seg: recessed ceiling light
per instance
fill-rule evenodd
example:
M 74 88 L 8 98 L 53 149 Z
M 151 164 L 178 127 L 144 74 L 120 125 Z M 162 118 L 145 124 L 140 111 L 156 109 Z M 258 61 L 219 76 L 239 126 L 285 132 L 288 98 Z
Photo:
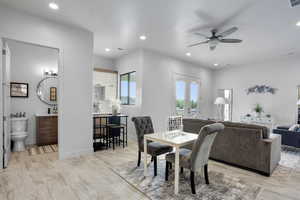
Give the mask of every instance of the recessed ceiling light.
M 216 67 L 220 65 L 218 63 L 214 63 L 215 68 Z
M 108 48 L 105 48 L 105 49 L 106 52 L 110 52 L 112 50 Z
M 300 27 L 300 22 L 299 20 L 296 24 L 296 25 Z
M 59 8 L 58 4 L 57 4 L 53 2 L 51 2 L 50 4 L 49 2 L 49 7 L 54 10 L 58 10 Z
M 146 40 L 148 38 L 144 35 L 142 35 L 138 38 L 140 38 L 140 40 Z
M 188 52 L 187 51 L 186 56 L 190 57 L 192 55 L 190 54 L 192 53 Z

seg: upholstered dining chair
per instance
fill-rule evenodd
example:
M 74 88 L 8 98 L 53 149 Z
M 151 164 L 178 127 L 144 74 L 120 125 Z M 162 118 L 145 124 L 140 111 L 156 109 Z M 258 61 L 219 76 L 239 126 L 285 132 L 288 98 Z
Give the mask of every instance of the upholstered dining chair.
M 147 116 L 144 116 L 140 117 L 133 117 L 132 120 L 134 123 L 136 131 L 138 144 L 138 161 L 137 166 L 140 166 L 141 158 L 141 152 L 144 152 L 144 135 L 154 133 L 154 130 L 152 122 L 151 117 Z M 154 163 L 154 176 L 158 175 L 157 174 L 157 156 L 167 153 L 171 152 L 173 149 L 172 147 L 167 145 L 161 144 L 157 142 L 149 142 L 147 148 L 147 153 L 151 155 L 152 157 L 151 162 L 153 159 Z
M 204 173 L 206 184 L 209 184 L 208 171 L 208 163 L 210 151 L 215 138 L 217 134 L 223 131 L 224 127 L 223 123 L 216 123 L 204 126 L 200 131 L 197 140 L 194 142 L 192 150 L 186 149 L 184 148 L 180 149 L 179 156 L 179 164 L 181 168 L 189 169 L 190 173 L 191 189 L 193 194 L 196 194 L 195 190 L 194 175 L 197 170 L 204 168 Z M 165 176 L 166 182 L 168 179 L 168 171 L 169 169 L 175 161 L 175 153 L 170 153 L 166 155 L 166 167 Z

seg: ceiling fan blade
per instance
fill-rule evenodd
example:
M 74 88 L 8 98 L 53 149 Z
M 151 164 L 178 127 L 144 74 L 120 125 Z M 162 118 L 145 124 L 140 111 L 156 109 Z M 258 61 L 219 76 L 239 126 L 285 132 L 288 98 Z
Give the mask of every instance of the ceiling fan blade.
M 196 32 L 193 34 L 201 36 L 208 39 L 209 37 L 207 35 L 197 32 Z
M 186 47 L 192 47 L 196 46 L 207 43 L 210 41 L 208 40 L 201 42 L 189 45 Z
M 243 41 L 239 39 L 220 39 L 219 41 L 223 43 L 240 43 Z
M 233 27 L 223 32 L 218 35 L 220 37 L 225 37 L 237 31 L 239 29 L 237 27 Z

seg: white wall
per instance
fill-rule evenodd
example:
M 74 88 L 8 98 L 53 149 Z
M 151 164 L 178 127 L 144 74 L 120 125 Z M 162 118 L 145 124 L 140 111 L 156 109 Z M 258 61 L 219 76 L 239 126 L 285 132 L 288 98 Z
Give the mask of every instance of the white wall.
M 260 103 L 263 107 L 266 113 L 270 114 L 275 118 L 276 124 L 280 124 L 282 125 L 295 123 L 297 110 L 296 104 L 297 100 L 297 85 L 300 85 L 300 81 L 299 77 L 300 71 L 300 59 L 295 59 L 289 60 L 285 59 L 281 59 L 281 61 L 257 64 L 243 67 L 230 68 L 214 72 L 214 78 L 215 82 L 214 91 L 216 95 L 217 89 L 227 89 L 233 88 L 233 121 L 239 121 L 240 116 L 250 112 L 256 103 Z M 279 89 L 275 95 L 267 94 L 253 94 L 247 95 L 245 90 L 250 87 L 257 85 L 262 85 L 264 84 Z
M 1 3 L 0 8 L 0 37 L 8 38 L 46 46 L 59 48 L 60 52 L 59 81 L 59 132 L 59 154 L 61 158 L 92 152 L 93 150 L 92 145 L 93 141 L 92 137 L 92 86 L 93 34 L 85 30 L 70 26 L 63 25 L 29 15 L 2 5 Z
M 115 70 L 114 61 L 113 59 L 103 57 L 103 56 L 98 55 L 94 55 L 93 58 L 93 67 L 95 68 L 106 69 Z
M 138 50 L 125 55 L 124 55 L 115 61 L 115 65 L 117 70 L 119 74 L 128 73 L 126 72 L 136 71 L 137 81 L 137 94 L 136 105 L 126 105 L 122 106 L 121 111 L 123 113 L 128 115 L 128 137 L 131 139 L 136 139 L 135 131 L 132 121 L 131 123 L 131 118 L 134 116 L 139 116 L 141 113 L 142 99 L 142 95 L 143 81 L 142 83 L 143 75 L 143 52 L 142 50 Z
M 143 86 L 143 92 L 142 115 L 151 115 L 156 131 L 163 131 L 167 129 L 167 117 L 175 114 L 175 80 L 174 78 L 175 74 L 185 75 L 200 79 L 200 99 L 199 106 L 201 115 L 207 117 L 211 117 L 212 103 L 212 70 L 190 63 L 166 56 L 150 51 L 145 51 L 144 54 Z
M 57 49 L 48 48 L 35 45 L 27 44 L 19 42 L 11 41 L 7 42 L 11 52 L 11 81 L 14 82 L 29 83 L 29 98 L 11 98 L 11 113 L 26 112 L 28 119 L 29 117 L 28 128 L 28 137 L 26 140 L 26 144 L 36 144 L 36 131 L 35 114 L 43 114 L 47 113 L 47 109 L 49 106 L 44 103 L 40 101 L 36 93 L 36 89 L 39 82 L 43 77 L 42 71 L 46 68 L 58 71 L 58 59 L 59 57 Z
M 132 71 L 136 71 L 137 79 L 137 104 L 135 105 L 122 106 L 122 112 L 129 115 L 129 119 L 134 116 L 148 115 L 152 117 L 154 125 L 156 131 L 166 130 L 167 126 L 167 117 L 174 114 L 175 106 L 174 94 L 175 92 L 174 85 L 175 85 L 173 77 L 174 73 L 196 76 L 201 80 L 201 100 L 200 104 L 201 112 L 204 116 L 210 117 L 212 108 L 212 71 L 205 68 L 157 53 L 146 50 L 139 50 L 124 56 L 117 60 L 115 65 L 117 68 L 120 74 Z M 136 138 L 135 131 L 132 121 L 129 121 L 129 133 L 130 138 Z

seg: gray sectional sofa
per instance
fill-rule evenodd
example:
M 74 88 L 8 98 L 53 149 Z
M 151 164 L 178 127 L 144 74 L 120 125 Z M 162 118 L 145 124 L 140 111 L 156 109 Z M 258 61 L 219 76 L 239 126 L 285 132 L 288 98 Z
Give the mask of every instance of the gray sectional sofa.
M 270 135 L 270 131 L 266 127 L 262 126 L 248 124 L 228 122 L 221 122 L 226 126 L 223 132 L 217 136 L 212 147 L 210 157 L 211 159 L 229 164 L 270 176 L 280 161 L 281 155 L 281 135 Z M 214 123 L 217 121 L 193 119 L 183 119 L 183 129 L 184 131 L 198 134 L 201 128 L 206 125 Z

